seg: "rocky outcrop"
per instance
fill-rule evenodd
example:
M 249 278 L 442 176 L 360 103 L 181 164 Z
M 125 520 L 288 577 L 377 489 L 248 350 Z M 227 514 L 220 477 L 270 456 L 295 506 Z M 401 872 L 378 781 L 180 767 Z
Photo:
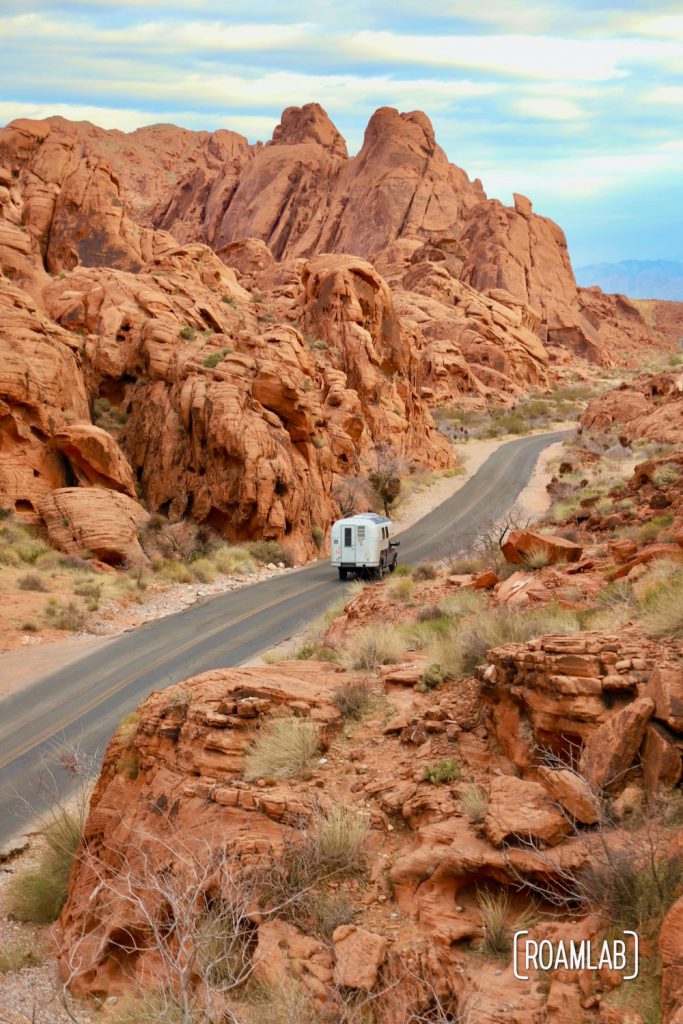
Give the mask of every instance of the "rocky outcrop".
M 71 482 L 67 463 L 59 451 L 48 444 L 52 436 L 73 420 L 87 421 L 89 417 L 88 399 L 77 342 L 69 333 L 52 323 L 41 313 L 23 290 L 7 285 L 0 292 L 0 504 L 29 517 L 34 516 L 42 499 L 53 490 Z
M 581 419 L 582 428 L 593 432 L 604 431 L 614 427 L 630 438 L 645 438 L 655 441 L 674 444 L 679 443 L 683 426 L 683 374 L 666 371 L 658 374 L 638 378 L 632 383 L 624 383 L 614 390 L 606 392 L 589 403 Z
M 97 487 L 93 488 L 65 488 L 54 490 L 43 499 L 39 507 L 51 543 L 63 551 L 87 558 L 94 557 L 102 562 L 114 565 L 143 565 L 147 562 L 138 540 L 138 533 L 149 519 L 149 515 L 136 501 L 125 494 Z
M 529 530 L 512 530 L 507 536 L 501 547 L 504 557 L 510 564 L 523 565 L 533 564 L 536 559 L 548 564 L 553 564 L 578 561 L 582 554 L 581 546 L 564 538 L 543 533 L 539 533 Z
M 537 778 L 560 803 L 580 820 L 591 816 L 592 796 L 602 789 L 618 790 L 640 773 L 642 756 L 650 788 L 656 775 L 663 788 L 675 786 L 680 776 L 677 770 L 681 751 L 668 719 L 669 702 L 662 695 L 663 680 L 676 680 L 675 651 L 671 649 L 672 665 L 666 662 L 658 645 L 630 628 L 618 633 L 590 632 L 573 636 L 551 636 L 525 644 L 499 648 L 489 653 L 489 666 L 482 669 L 482 694 L 490 709 L 491 726 L 507 757 L 530 778 Z M 571 770 L 579 777 L 575 780 L 537 767 L 536 749 L 548 750 L 556 760 L 555 768 Z M 659 740 L 667 742 L 663 751 Z

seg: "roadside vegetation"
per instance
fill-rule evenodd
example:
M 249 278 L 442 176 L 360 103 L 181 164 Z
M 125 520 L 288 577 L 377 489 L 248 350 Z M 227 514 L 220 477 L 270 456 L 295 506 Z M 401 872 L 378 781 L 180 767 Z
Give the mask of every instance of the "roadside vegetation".
M 5 635 L 9 640 L 18 633 L 36 634 L 46 630 L 70 633 L 86 631 L 95 613 L 110 612 L 129 604 L 140 604 L 172 585 L 193 583 L 210 584 L 222 576 L 248 577 L 264 566 L 292 566 L 292 557 L 279 542 L 263 540 L 241 544 L 229 544 L 212 531 L 188 522 L 171 523 L 161 515 L 153 515 L 139 537 L 143 556 L 108 571 L 93 560 L 91 552 L 85 550 L 72 554 L 61 553 L 49 545 L 40 530 L 24 522 L 7 510 L 0 510 L 0 593 L 7 595 L 6 612 L 0 625 L 0 642 Z
M 592 384 L 576 383 L 560 387 L 549 393 L 536 392 L 518 400 L 512 405 L 505 407 L 488 406 L 485 410 L 466 409 L 459 406 L 442 406 L 433 411 L 433 416 L 441 433 L 455 441 L 464 441 L 472 439 L 491 439 L 507 435 L 522 435 L 535 430 L 550 429 L 556 424 L 578 418 L 589 400 L 597 394 L 597 390 Z

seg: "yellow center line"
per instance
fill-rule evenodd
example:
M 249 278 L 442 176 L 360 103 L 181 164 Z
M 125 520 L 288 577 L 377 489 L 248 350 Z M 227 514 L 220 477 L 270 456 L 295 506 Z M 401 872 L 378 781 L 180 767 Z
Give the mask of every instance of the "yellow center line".
M 92 699 L 81 706 L 77 714 L 52 723 L 41 732 L 4 755 L 0 760 L 0 768 L 4 768 L 13 761 L 39 745 L 130 684 L 141 678 L 146 674 L 223 631 L 290 600 L 298 598 L 322 585 L 320 581 L 290 594 L 280 597 L 253 610 L 245 613 L 193 639 L 165 654 L 139 671 L 132 673 L 102 692 L 98 692 Z

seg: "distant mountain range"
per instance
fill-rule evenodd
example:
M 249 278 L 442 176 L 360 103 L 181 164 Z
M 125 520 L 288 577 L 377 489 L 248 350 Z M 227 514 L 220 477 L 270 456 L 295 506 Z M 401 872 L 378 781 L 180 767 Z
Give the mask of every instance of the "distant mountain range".
M 575 268 L 575 275 L 578 284 L 584 287 L 599 285 L 604 292 L 625 294 L 631 298 L 644 299 L 661 299 L 683 301 L 683 262 L 659 260 L 653 261 L 627 260 L 615 263 L 599 263 Z

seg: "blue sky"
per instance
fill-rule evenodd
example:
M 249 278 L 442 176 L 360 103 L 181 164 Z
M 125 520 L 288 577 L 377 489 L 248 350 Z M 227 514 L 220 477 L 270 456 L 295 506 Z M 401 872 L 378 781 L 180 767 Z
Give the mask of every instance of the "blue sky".
M 233 128 L 253 140 L 269 138 L 284 106 L 320 101 L 356 152 L 370 113 L 380 105 L 426 110 L 450 159 L 481 180 L 488 194 L 510 203 L 512 190 L 528 194 L 538 212 L 555 218 L 566 231 L 574 264 L 625 259 L 683 259 L 683 2 L 581 0 L 473 0 L 300 2 L 194 0 L 190 3 L 141 0 L 126 5 L 103 0 L 64 3 L 2 0 L 0 11 L 0 124 L 18 116 L 41 117 L 54 113 L 124 130 L 164 120 L 195 129 Z

